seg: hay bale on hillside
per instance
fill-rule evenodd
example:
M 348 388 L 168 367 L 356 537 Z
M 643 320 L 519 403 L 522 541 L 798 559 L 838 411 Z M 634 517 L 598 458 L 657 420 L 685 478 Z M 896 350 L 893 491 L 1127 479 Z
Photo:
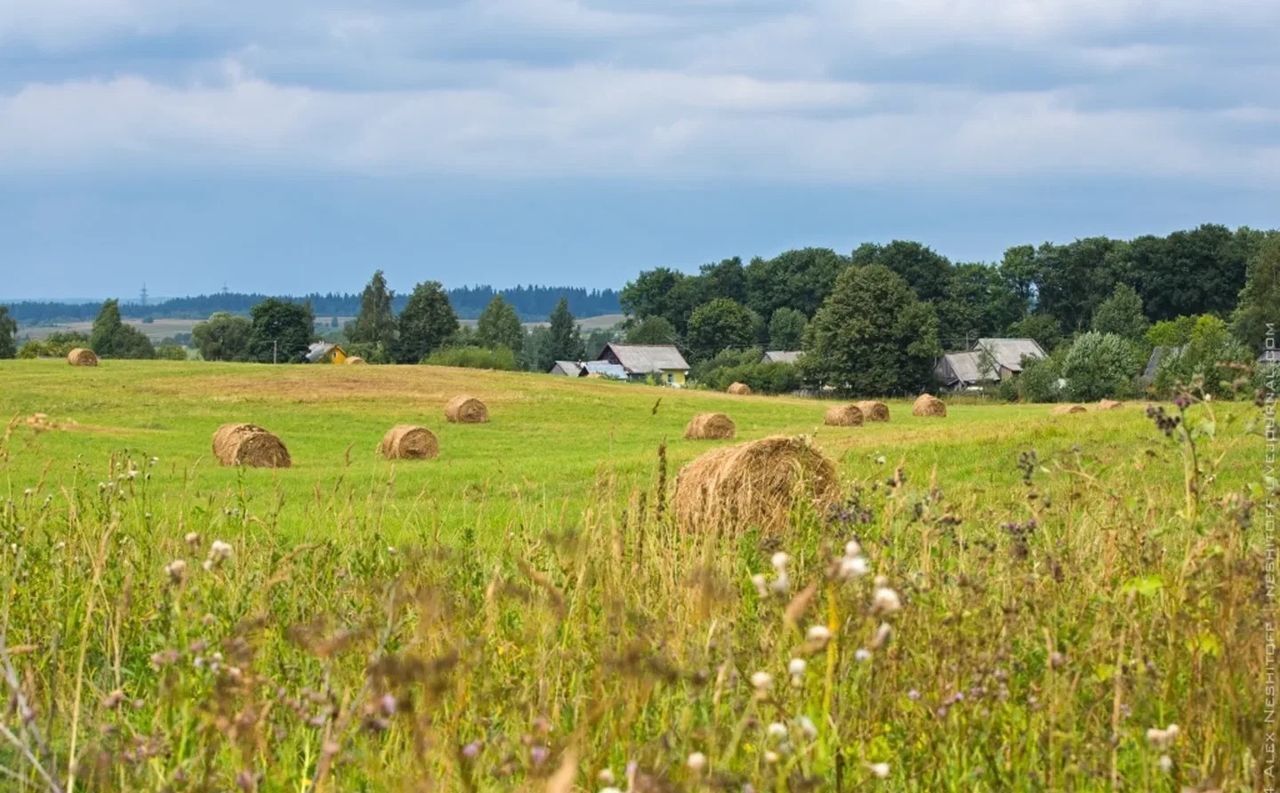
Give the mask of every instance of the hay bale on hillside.
M 346 365 L 365 365 L 366 361 L 362 357 L 356 356 L 351 356 L 346 359 L 345 362 Z
M 749 385 L 741 382 L 733 382 L 727 389 L 727 393 L 734 395 L 749 395 L 753 393 L 753 391 Z
M 467 395 L 458 395 L 448 402 L 445 408 L 445 416 L 449 422 L 458 423 L 486 423 L 489 419 L 488 411 L 485 404 L 478 399 Z
M 864 422 L 864 415 L 858 406 L 853 404 L 832 406 L 825 413 L 824 424 L 832 426 L 861 426 Z
M 386 459 L 431 459 L 438 456 L 439 448 L 436 436 L 427 428 L 414 425 L 398 425 L 391 428 L 384 436 L 380 445 L 380 452 Z
M 214 433 L 212 445 L 214 454 L 223 465 L 244 465 L 255 467 L 287 468 L 291 466 L 291 459 L 288 450 L 280 439 L 262 427 L 251 424 L 224 424 Z
M 865 400 L 854 403 L 863 416 L 864 421 L 869 422 L 886 422 L 890 420 L 889 411 L 887 405 L 882 402 L 871 400 Z
M 912 412 L 914 416 L 929 417 L 945 417 L 947 414 L 946 406 L 941 400 L 927 393 L 919 396 L 914 402 Z
M 1121 401 L 1106 399 L 1101 399 L 1098 404 L 1098 410 L 1112 410 L 1121 408 L 1125 404 Z
M 1068 414 L 1083 413 L 1087 411 L 1085 405 L 1075 404 L 1062 404 L 1054 407 L 1051 411 L 1052 415 L 1063 415 Z
M 705 413 L 694 416 L 686 426 L 684 434 L 684 439 L 730 439 L 734 437 L 736 430 L 735 423 L 724 413 Z
M 73 366 L 97 366 L 99 362 L 97 355 L 91 349 L 77 347 L 72 349 L 68 352 L 67 359 L 68 363 Z
M 786 530 L 791 509 L 799 501 L 809 502 L 822 513 L 840 498 L 835 465 L 805 437 L 777 436 L 713 450 L 691 461 L 678 474 L 673 505 L 678 524 L 684 531 L 737 531 L 754 526 L 769 534 L 777 534 Z

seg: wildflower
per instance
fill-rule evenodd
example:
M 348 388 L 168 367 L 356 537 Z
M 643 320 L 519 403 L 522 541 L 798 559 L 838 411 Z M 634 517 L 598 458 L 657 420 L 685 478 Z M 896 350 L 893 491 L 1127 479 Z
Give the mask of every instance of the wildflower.
M 769 750 L 764 753 L 764 760 L 770 764 L 775 764 L 781 759 L 779 754 L 773 750 Z
M 751 580 L 761 598 L 768 596 L 767 579 L 763 574 L 756 574 L 751 577 Z
M 860 648 L 854 652 L 854 659 L 859 662 L 865 662 L 870 660 L 872 656 L 871 652 L 864 648 Z
M 843 580 L 849 580 L 859 578 L 866 575 L 870 570 L 867 560 L 861 556 L 847 556 L 841 559 L 839 569 L 839 577 Z
M 546 746 L 540 745 L 535 745 L 530 748 L 530 757 L 531 761 L 534 766 L 539 766 L 546 762 L 550 755 L 550 751 Z
M 696 751 L 689 754 L 686 763 L 687 766 L 692 772 L 699 773 L 704 770 L 707 764 L 707 757 L 701 752 Z
M 203 565 L 205 570 L 211 570 L 220 565 L 223 561 L 231 556 L 233 550 L 231 545 L 221 540 L 216 540 L 211 544 L 208 556 Z
M 920 692 L 913 688 L 908 691 L 907 696 L 909 700 L 914 701 L 918 701 L 921 697 Z
M 878 612 L 887 613 L 893 613 L 901 609 L 901 602 L 897 593 L 892 589 L 886 586 L 881 586 L 875 590 L 873 597 L 873 609 Z
M 1146 733 L 1147 741 L 1157 748 L 1163 748 L 1171 744 L 1177 736 L 1180 730 L 1176 723 L 1172 723 L 1164 729 L 1154 728 L 1149 728 Z
M 784 595 L 789 591 L 790 585 L 789 577 L 784 569 L 780 569 L 777 578 L 771 583 L 770 587 L 772 591 L 780 595 Z
M 771 565 L 780 573 L 785 569 L 791 558 L 787 553 L 780 551 L 773 553 L 771 560 Z
M 469 760 L 475 759 L 479 755 L 482 748 L 482 743 L 479 741 L 472 741 L 462 747 L 461 752 L 462 757 Z
M 186 561 L 182 559 L 176 559 L 165 565 L 164 570 L 171 582 L 176 585 L 181 583 L 184 579 L 187 565 Z
M 858 556 L 861 552 L 861 548 L 859 544 L 856 540 L 850 540 L 846 543 L 845 550 L 845 556 L 850 557 Z
M 1161 756 L 1158 761 L 1159 768 L 1163 772 L 1168 773 L 1172 770 L 1173 762 L 1170 756 L 1166 754 Z
M 750 678 L 751 685 L 756 689 L 762 692 L 768 690 L 772 685 L 773 680 L 771 675 L 764 671 L 756 671 Z
M 887 623 L 882 622 L 879 626 L 875 635 L 870 645 L 872 649 L 878 649 L 887 643 L 892 633 L 892 627 Z
M 878 763 L 867 764 L 867 767 L 871 774 L 878 779 L 887 779 L 890 773 L 890 767 L 888 763 L 882 762 Z
M 184 540 L 190 547 L 197 547 L 200 543 L 200 535 L 196 532 L 192 531 L 185 534 Z
M 801 658 L 792 658 L 788 665 L 788 671 L 792 679 L 793 685 L 800 686 L 804 674 L 807 668 L 807 662 Z
M 788 734 L 787 726 L 779 722 L 773 722 L 768 725 L 766 731 L 768 736 L 775 740 L 782 740 L 786 738 Z
M 825 625 L 815 624 L 808 628 L 806 636 L 810 641 L 825 642 L 831 638 L 831 631 Z

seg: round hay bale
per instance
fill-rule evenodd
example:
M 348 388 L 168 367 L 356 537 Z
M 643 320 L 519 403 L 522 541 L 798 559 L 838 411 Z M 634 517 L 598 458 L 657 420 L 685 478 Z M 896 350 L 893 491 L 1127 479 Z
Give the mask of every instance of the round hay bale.
M 428 428 L 412 425 L 398 425 L 391 428 L 384 436 L 380 445 L 380 452 L 386 459 L 431 459 L 438 456 L 439 448 L 436 436 Z
M 97 355 L 90 349 L 77 347 L 72 349 L 68 352 L 67 359 L 68 363 L 73 366 L 97 366 L 99 361 Z
M 727 389 L 727 393 L 734 395 L 750 395 L 754 392 L 749 385 L 741 382 L 733 382 Z
M 489 419 L 488 411 L 485 404 L 478 399 L 467 395 L 458 395 L 448 402 L 445 408 L 445 416 L 449 422 L 458 423 L 486 423 Z
M 280 439 L 263 428 L 252 424 L 227 424 L 222 426 L 213 434 L 213 453 L 223 465 L 244 465 L 254 467 L 287 468 L 291 466 L 291 458 L 287 449 Z
M 824 513 L 840 497 L 835 465 L 805 437 L 775 436 L 759 440 L 712 450 L 689 463 L 678 474 L 673 504 L 678 525 L 685 531 L 734 532 L 753 526 L 758 527 L 767 534 L 780 534 L 788 528 L 791 509 L 799 501 L 806 501 Z
M 885 422 L 889 421 L 889 411 L 887 405 L 882 402 L 870 400 L 856 402 L 855 405 L 863 415 L 864 422 Z
M 1125 404 L 1121 401 L 1106 399 L 1101 399 L 1098 404 L 1098 410 L 1112 410 L 1121 408 Z
M 864 422 L 864 415 L 857 405 L 851 404 L 832 406 L 825 413 L 824 424 L 831 426 L 861 426 Z
M 929 394 L 922 394 L 914 401 L 912 412 L 913 416 L 930 417 L 945 417 L 947 413 L 946 406 L 941 400 Z
M 366 361 L 362 357 L 356 356 L 351 356 L 346 359 L 345 362 L 346 365 L 365 365 Z
M 684 439 L 730 439 L 735 436 L 736 428 L 735 423 L 724 413 L 705 413 L 694 416 L 686 426 L 684 434 Z
M 1051 412 L 1052 415 L 1063 415 L 1068 414 L 1083 413 L 1087 411 L 1085 405 L 1075 404 L 1062 404 L 1054 407 Z

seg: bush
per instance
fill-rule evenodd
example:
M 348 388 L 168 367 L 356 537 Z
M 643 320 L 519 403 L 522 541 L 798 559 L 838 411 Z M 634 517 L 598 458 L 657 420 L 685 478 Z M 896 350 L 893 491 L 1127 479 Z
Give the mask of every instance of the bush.
M 176 344 L 162 344 L 156 348 L 156 358 L 161 360 L 184 361 L 188 359 L 186 348 Z
M 512 371 L 517 368 L 515 356 L 511 350 L 505 347 L 492 349 L 475 346 L 460 346 L 441 349 L 426 357 L 421 363 L 431 365 L 468 368 L 502 370 Z
M 1248 384 L 1255 357 L 1247 347 L 1231 334 L 1226 323 L 1213 315 L 1203 315 L 1196 318 L 1190 329 L 1185 345 L 1165 356 L 1160 363 L 1153 386 L 1159 396 L 1168 396 L 1181 387 L 1202 381 L 1201 388 L 1217 397 L 1230 397 L 1240 388 Z
M 362 342 L 360 343 L 347 343 L 342 345 L 345 352 L 350 356 L 359 357 L 369 364 L 387 364 L 392 363 L 391 351 L 381 342 Z
M 18 358 L 31 359 L 39 357 L 47 357 L 64 358 L 74 347 L 89 347 L 89 337 L 85 334 L 77 332 L 54 332 L 42 341 L 32 340 L 24 344 L 18 353 Z
M 1079 401 L 1091 401 L 1111 397 L 1125 397 L 1134 394 L 1134 380 L 1141 366 L 1141 357 L 1135 345 L 1120 336 L 1089 331 L 1078 337 L 1067 352 L 1061 373 L 1066 380 L 1066 393 L 1069 398 Z
M 711 390 L 722 391 L 734 382 L 745 382 L 756 392 L 773 394 L 793 392 L 801 387 L 800 372 L 795 365 L 776 363 L 761 363 L 762 351 L 756 347 L 743 350 L 724 350 L 712 358 L 694 366 L 691 376 L 697 383 Z
M 1061 398 L 1061 366 L 1055 356 L 1038 359 L 1026 359 L 1023 363 L 1023 370 L 1016 380 L 1019 400 L 1023 402 L 1036 403 L 1055 402 Z

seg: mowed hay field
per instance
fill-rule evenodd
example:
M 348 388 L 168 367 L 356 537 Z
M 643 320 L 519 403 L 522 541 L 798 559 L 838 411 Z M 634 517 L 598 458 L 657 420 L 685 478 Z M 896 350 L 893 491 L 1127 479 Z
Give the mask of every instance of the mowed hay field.
M 0 735 L 0 787 L 31 790 L 955 790 L 1251 790 L 1261 786 L 1265 627 L 1261 411 L 1251 403 L 1192 405 L 1185 418 L 1194 438 L 1160 432 L 1137 403 L 1114 411 L 1052 416 L 1047 406 L 948 404 L 946 418 L 912 417 L 910 400 L 890 401 L 890 422 L 824 427 L 825 401 L 678 391 L 596 381 L 427 367 L 260 366 L 106 360 L 96 370 L 50 361 L 0 361 L 0 411 L 12 419 L 0 447 L 0 554 L 6 735 Z M 797 505 L 784 532 L 731 524 L 694 534 L 677 527 L 670 502 L 679 468 L 702 452 L 776 434 L 805 434 L 837 464 L 843 503 L 828 514 Z M 209 446 L 215 428 L 229 422 L 256 423 L 281 437 L 293 461 L 287 470 L 220 467 Z M 438 459 L 388 462 L 377 453 L 382 435 L 395 424 L 424 425 L 439 438 Z M 734 441 L 683 441 L 684 424 L 700 412 L 726 412 L 738 427 Z M 484 401 L 490 422 L 448 424 L 443 405 L 461 392 Z

